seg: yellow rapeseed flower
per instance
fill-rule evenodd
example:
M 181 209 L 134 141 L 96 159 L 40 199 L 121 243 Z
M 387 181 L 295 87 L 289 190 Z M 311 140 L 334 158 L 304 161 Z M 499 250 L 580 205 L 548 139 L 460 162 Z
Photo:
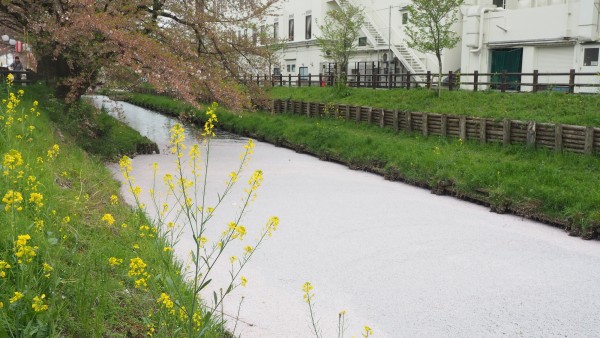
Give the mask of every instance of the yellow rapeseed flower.
M 104 214 L 104 215 L 101 220 L 106 222 L 108 225 L 112 225 L 116 222 L 115 221 L 114 217 L 110 214 Z
M 16 291 L 14 292 L 14 296 L 9 299 L 9 301 L 11 304 L 23 298 L 24 296 L 24 294 L 20 292 Z
M 13 149 L 8 152 L 8 153 L 4 154 L 3 162 L 3 166 L 11 170 L 23 164 L 23 160 L 22 155 L 19 151 Z
M 119 203 L 119 201 L 118 196 L 114 195 L 111 195 L 110 198 L 110 203 L 113 205 L 118 205 Z
M 175 312 L 174 307 L 174 303 L 167 294 L 163 292 L 157 300 L 157 304 L 158 303 L 165 307 L 172 314 L 176 313 Z
M 4 210 L 8 212 L 12 207 L 13 209 L 18 211 L 22 211 L 23 208 L 19 205 L 23 200 L 22 194 L 21 193 L 17 191 L 10 190 L 3 196 L 2 201 L 5 205 Z
M 123 263 L 123 259 L 121 259 L 114 257 L 110 257 L 108 261 L 110 266 L 115 266 L 119 265 Z
M 43 270 L 45 273 L 44 277 L 46 278 L 50 278 L 51 274 L 52 270 L 53 272 L 53 267 L 47 263 L 45 261 L 43 264 Z
M 138 276 L 143 274 L 147 265 L 148 264 L 144 263 L 142 259 L 138 257 L 131 259 L 130 260 L 130 269 L 128 273 L 129 276 Z
M 314 294 L 310 292 L 313 290 L 313 287 L 311 283 L 309 282 L 305 282 L 302 287 L 304 301 L 305 300 L 308 304 L 314 296 Z
M 41 219 L 37 219 L 37 217 L 34 221 L 34 225 L 36 229 L 36 231 L 40 232 L 43 231 L 45 222 Z
M 33 298 L 32 307 L 33 308 L 35 312 L 40 312 L 48 310 L 48 305 L 43 303 L 46 296 L 47 295 L 43 294 L 39 297 L 37 296 Z
M 33 192 L 34 193 L 30 193 L 29 203 L 33 203 L 39 208 L 43 206 L 43 195 L 39 193 Z
M 241 286 L 244 287 L 246 286 L 248 281 L 246 277 L 242 276 L 241 277 Z
M 366 338 L 373 335 L 373 331 L 370 327 L 365 325 L 364 328 L 364 332 L 362 334 L 364 338 Z
M 7 270 L 11 268 L 10 263 L 9 265 L 6 261 L 0 260 L 0 278 L 5 278 L 6 276 L 6 271 L 3 270 Z

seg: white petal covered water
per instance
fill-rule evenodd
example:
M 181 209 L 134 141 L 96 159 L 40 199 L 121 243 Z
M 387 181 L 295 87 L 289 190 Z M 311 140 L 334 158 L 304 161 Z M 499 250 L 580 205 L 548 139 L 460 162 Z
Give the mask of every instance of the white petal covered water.
M 232 328 L 240 299 L 244 297 L 236 332 L 245 337 L 311 337 L 308 309 L 302 298 L 301 285 L 310 280 L 315 287 L 317 316 L 325 337 L 335 337 L 339 310 L 346 310 L 349 323 L 347 336 L 359 336 L 364 324 L 372 326 L 376 337 L 415 337 L 560 336 L 599 337 L 600 331 L 600 242 L 570 237 L 559 229 L 512 216 L 490 213 L 486 208 L 447 197 L 431 195 L 428 191 L 399 183 L 386 181 L 379 176 L 350 170 L 345 167 L 257 141 L 255 153 L 244 178 L 239 179 L 242 186 L 253 169 L 264 170 L 264 182 L 243 223 L 250 229 L 262 226 L 271 215 L 278 215 L 281 220 L 280 229 L 256 254 L 243 273 L 249 280 L 247 288 L 237 288 L 225 305 L 225 312 Z M 168 130 L 175 120 L 126 103 L 120 103 L 126 122 L 160 145 L 162 154 L 137 156 L 133 160 L 133 177 L 146 192 L 152 185 L 152 162 L 158 162 L 162 171 L 174 171 L 173 156 L 163 151 L 168 141 Z M 212 141 L 209 187 L 212 192 L 222 188 L 229 172 L 235 168 L 245 139 L 218 137 Z M 239 207 L 240 186 L 225 203 L 228 214 L 216 219 L 219 232 Z M 175 249 L 181 259 L 188 259 L 193 241 L 185 234 Z M 226 278 L 227 272 L 222 270 L 214 283 Z M 95 97 L 98 105 L 107 98 Z M 118 173 L 118 167 L 111 164 L 111 169 Z

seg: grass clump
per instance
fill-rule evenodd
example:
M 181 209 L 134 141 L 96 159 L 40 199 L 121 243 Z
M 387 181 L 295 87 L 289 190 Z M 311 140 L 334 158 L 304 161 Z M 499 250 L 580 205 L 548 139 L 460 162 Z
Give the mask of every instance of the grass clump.
M 463 115 L 495 119 L 507 119 L 591 126 L 600 126 L 600 95 L 575 94 L 571 95 L 554 92 L 524 93 L 502 93 L 491 91 L 474 92 L 468 91 L 442 91 L 439 99 L 433 91 L 421 88 L 412 90 L 399 89 L 387 90 L 377 90 L 362 88 L 349 88 L 341 95 L 331 88 L 306 87 L 298 88 L 273 87 L 269 92 L 274 99 L 287 99 L 311 102 L 347 104 L 399 110 L 457 115 Z
M 573 233 L 588 237 L 592 236 L 599 230 L 600 218 L 597 208 L 600 203 L 600 191 L 588 188 L 600 184 L 600 173 L 596 170 L 600 165 L 599 157 L 539 150 L 533 150 L 518 146 L 503 147 L 499 144 L 482 144 L 435 137 L 429 137 L 401 132 L 397 134 L 391 129 L 333 119 L 317 119 L 294 115 L 274 115 L 262 112 L 244 113 L 233 113 L 222 110 L 220 114 L 220 127 L 244 135 L 248 135 L 271 142 L 314 154 L 322 158 L 343 162 L 354 168 L 370 170 L 395 179 L 430 188 L 438 192 L 481 201 L 490 205 L 497 211 L 509 211 L 529 217 L 563 225 Z M 153 97 L 158 110 L 178 114 L 168 109 L 169 105 L 160 106 L 160 102 L 170 102 L 175 100 L 164 97 Z M 141 94 L 132 94 L 129 99 L 133 104 L 149 97 Z

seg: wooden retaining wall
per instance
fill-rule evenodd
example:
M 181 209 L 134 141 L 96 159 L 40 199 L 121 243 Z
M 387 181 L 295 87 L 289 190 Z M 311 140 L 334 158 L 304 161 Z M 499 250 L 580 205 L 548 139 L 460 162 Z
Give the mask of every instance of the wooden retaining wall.
M 542 148 L 586 154 L 600 154 L 600 128 L 592 127 L 523 121 L 505 119 L 500 121 L 491 119 L 454 115 L 414 112 L 338 104 L 334 105 L 329 104 L 282 100 L 274 100 L 271 108 L 273 113 L 301 114 L 310 117 L 332 117 L 378 125 L 382 127 L 390 127 L 397 131 L 417 132 L 427 136 L 455 137 L 465 140 L 478 140 L 482 143 L 493 142 L 501 143 L 505 146 L 511 144 L 524 144 L 530 147 Z

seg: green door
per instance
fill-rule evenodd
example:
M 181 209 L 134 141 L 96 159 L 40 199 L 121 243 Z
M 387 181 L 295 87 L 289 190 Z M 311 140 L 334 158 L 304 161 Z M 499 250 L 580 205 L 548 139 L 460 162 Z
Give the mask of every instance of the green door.
M 492 83 L 491 88 L 496 89 L 501 89 L 502 79 L 502 72 L 511 73 L 521 73 L 522 69 L 522 62 L 523 48 L 512 48 L 510 49 L 495 49 L 491 50 L 491 73 L 493 73 L 490 83 Z M 519 84 L 521 80 L 521 75 L 513 74 L 507 75 L 505 82 L 507 84 L 505 89 L 514 90 L 518 91 L 520 87 Z

